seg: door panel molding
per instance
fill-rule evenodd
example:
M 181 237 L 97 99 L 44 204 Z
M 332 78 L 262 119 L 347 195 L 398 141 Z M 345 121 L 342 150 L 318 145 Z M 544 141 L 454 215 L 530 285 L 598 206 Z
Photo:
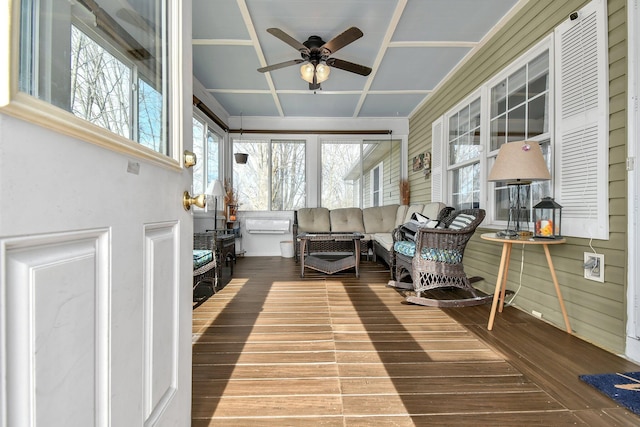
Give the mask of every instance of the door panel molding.
M 0 261 L 5 271 L 1 288 L 6 290 L 2 303 L 4 314 L 1 319 L 5 364 L 7 378 L 3 392 L 7 424 L 13 426 L 30 426 L 35 425 L 64 426 L 81 425 L 108 426 L 110 422 L 110 379 L 109 364 L 111 330 L 109 321 L 111 292 L 110 273 L 109 229 L 91 230 L 4 239 L 0 239 Z
M 143 394 L 145 425 L 153 425 L 173 399 L 177 392 L 178 370 L 179 293 L 180 227 L 177 221 L 157 223 L 144 225 L 144 349 L 144 381 Z

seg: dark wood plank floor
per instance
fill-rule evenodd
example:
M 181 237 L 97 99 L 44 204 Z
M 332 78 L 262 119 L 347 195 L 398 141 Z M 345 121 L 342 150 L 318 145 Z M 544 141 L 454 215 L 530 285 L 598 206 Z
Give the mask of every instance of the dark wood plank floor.
M 330 276 L 310 271 L 300 279 L 299 264 L 288 258 L 266 257 L 262 258 L 239 258 L 232 278 L 222 290 L 193 312 L 193 387 L 192 426 L 472 426 L 485 425 L 514 426 L 640 426 L 640 419 L 579 380 L 579 374 L 640 370 L 637 365 L 591 345 L 512 307 L 498 315 L 494 331 L 486 331 L 489 305 L 445 310 L 404 304 L 402 295 L 387 286 L 388 269 L 363 260 L 358 280 L 351 270 Z

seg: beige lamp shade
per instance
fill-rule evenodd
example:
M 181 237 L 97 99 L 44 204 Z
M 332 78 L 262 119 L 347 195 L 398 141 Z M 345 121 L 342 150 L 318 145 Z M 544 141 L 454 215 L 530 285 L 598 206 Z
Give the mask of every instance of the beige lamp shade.
M 205 194 L 207 195 L 216 197 L 217 196 L 221 196 L 225 194 L 223 186 L 220 180 L 212 180 L 208 185 Z
M 488 181 L 506 181 L 510 183 L 515 182 L 522 183 L 543 180 L 550 180 L 551 176 L 539 145 L 536 141 L 518 141 L 503 144 L 500 148 L 495 162 L 488 176 Z

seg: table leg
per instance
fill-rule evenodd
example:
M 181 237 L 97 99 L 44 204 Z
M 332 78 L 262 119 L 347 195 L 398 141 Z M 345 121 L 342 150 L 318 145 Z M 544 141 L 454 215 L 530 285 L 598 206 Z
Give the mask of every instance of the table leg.
M 544 244 L 543 246 L 548 264 L 551 274 L 560 306 L 563 316 L 566 327 L 568 333 L 572 333 L 567 313 L 555 271 L 549 249 L 547 244 Z
M 300 242 L 300 246 L 301 266 L 301 277 L 304 277 L 305 263 L 305 250 L 307 242 L 307 240 L 305 239 L 301 239 Z
M 355 270 L 356 278 L 359 278 L 359 269 L 360 255 L 361 257 L 360 251 L 361 247 L 361 243 L 360 239 L 354 239 L 355 261 Z
M 506 295 L 506 284 L 507 282 L 510 263 L 511 254 L 513 245 L 509 242 L 508 246 L 505 265 L 502 278 L 502 284 L 500 294 L 500 304 L 498 310 L 501 314 L 503 311 Z
M 492 306 L 487 328 L 488 330 L 492 330 L 496 312 L 499 297 L 500 299 L 501 288 L 503 284 L 503 275 L 505 271 L 505 265 L 507 262 L 508 258 L 507 256 L 510 250 L 511 242 L 504 242 L 503 245 L 501 260 L 493 299 Z

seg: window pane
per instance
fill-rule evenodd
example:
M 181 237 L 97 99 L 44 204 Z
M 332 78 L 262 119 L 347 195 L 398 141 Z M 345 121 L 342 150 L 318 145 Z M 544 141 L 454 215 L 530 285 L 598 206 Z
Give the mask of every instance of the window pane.
M 163 111 L 162 94 L 155 89 L 143 79 L 138 79 L 139 98 L 138 103 L 138 141 L 143 145 L 157 152 L 166 153 L 167 151 L 165 146 L 166 142 L 163 137 L 164 133 L 162 117 Z
M 358 141 L 348 141 L 340 142 L 336 141 L 334 142 L 323 142 L 321 152 L 322 181 L 321 198 L 321 206 L 331 209 L 350 207 L 360 207 L 360 187 L 362 172 L 361 161 L 360 163 L 361 143 Z
M 206 181 L 207 185 L 211 182 L 215 180 L 220 178 L 219 169 L 219 150 L 221 139 L 219 136 L 210 129 L 207 129 L 207 151 L 206 155 L 207 163 L 207 179 Z
M 533 100 L 529 103 L 528 114 L 528 138 L 530 138 L 545 133 L 549 132 L 547 98 L 546 94 L 541 96 Z
M 278 141 L 272 142 L 272 181 L 271 185 L 272 191 L 271 210 L 293 210 L 301 208 L 305 206 L 306 189 L 305 170 L 305 140 L 299 141 Z
M 491 151 L 497 150 L 502 144 L 506 142 L 506 114 L 491 120 L 491 130 L 490 128 L 491 136 L 491 141 L 490 145 Z
M 164 154 L 168 154 L 166 84 L 169 80 L 166 71 L 165 27 L 163 23 L 166 0 L 154 0 L 130 3 L 125 9 L 119 0 L 103 0 L 99 2 L 77 2 L 24 0 L 20 3 L 20 21 L 21 25 L 18 80 L 19 90 L 72 113 L 89 122 Z
M 491 117 L 495 117 L 502 114 L 506 111 L 506 80 L 504 80 L 492 88 L 491 93 Z
M 460 110 L 449 119 L 449 126 L 457 124 L 458 128 L 454 130 L 449 129 L 449 164 L 454 165 L 461 162 L 477 158 L 479 155 L 480 137 L 479 139 L 480 129 L 479 125 L 480 119 L 480 107 L 479 98 L 473 102 Z M 457 120 L 452 119 L 457 116 Z M 478 122 L 478 126 L 474 125 Z
M 529 99 L 533 98 L 548 91 L 549 78 L 549 62 L 548 53 L 545 52 L 530 62 L 528 66 L 529 80 L 528 95 Z
M 132 70 L 75 27 L 72 27 L 71 36 L 71 111 L 77 116 L 122 136 L 130 138 L 130 113 L 131 109 L 130 100 L 131 74 Z
M 204 176 L 204 168 L 202 159 L 204 159 L 204 140 L 205 124 L 193 117 L 193 151 L 196 156 L 197 161 L 193 168 L 193 194 L 203 194 L 205 189 Z
M 270 183 L 269 166 L 269 141 L 263 140 L 233 140 L 233 153 L 244 153 L 248 154 L 248 159 L 246 164 L 239 164 L 235 163 L 233 169 L 233 184 L 239 197 L 240 210 L 269 210 L 269 187 Z
M 525 114 L 525 105 L 521 105 L 521 106 L 512 111 L 508 112 L 508 120 L 507 124 L 508 130 L 508 142 L 516 141 L 520 141 L 525 139 L 526 132 L 525 125 L 526 127 Z
M 480 167 L 479 163 L 474 163 L 474 164 L 456 169 L 452 171 L 452 199 L 453 207 L 460 209 L 479 208 L 480 189 L 479 174 Z
M 508 92 L 509 90 L 507 108 L 512 109 L 516 107 L 522 103 L 526 100 L 526 67 L 523 67 L 508 77 Z

